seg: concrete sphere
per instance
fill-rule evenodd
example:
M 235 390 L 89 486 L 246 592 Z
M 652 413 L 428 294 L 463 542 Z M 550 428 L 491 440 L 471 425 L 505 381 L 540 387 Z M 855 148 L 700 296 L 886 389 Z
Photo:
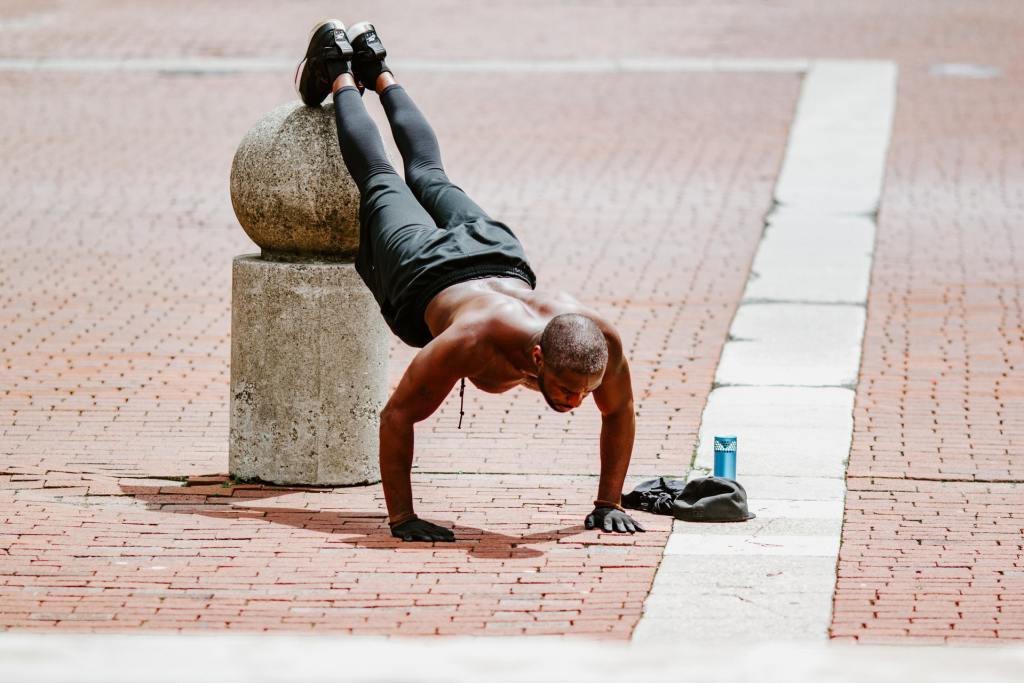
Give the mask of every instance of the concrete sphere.
M 232 164 L 230 183 L 232 206 L 243 229 L 267 256 L 286 258 L 290 256 L 324 256 L 342 259 L 353 259 L 359 244 L 359 191 L 344 165 L 340 152 L 333 103 L 310 108 L 295 100 L 272 110 L 250 129 L 239 145 Z

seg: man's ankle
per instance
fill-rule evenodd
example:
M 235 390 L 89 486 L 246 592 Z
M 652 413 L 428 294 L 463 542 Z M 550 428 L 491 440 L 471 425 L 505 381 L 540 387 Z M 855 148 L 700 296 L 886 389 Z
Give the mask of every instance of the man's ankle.
M 334 81 L 332 85 L 332 93 L 335 93 L 345 87 L 351 87 L 356 88 L 356 81 L 351 73 L 346 72 L 339 75 Z
M 398 83 L 392 72 L 388 71 L 383 71 L 377 77 L 375 85 L 375 90 L 378 94 L 382 93 L 387 88 L 393 85 L 397 85 Z

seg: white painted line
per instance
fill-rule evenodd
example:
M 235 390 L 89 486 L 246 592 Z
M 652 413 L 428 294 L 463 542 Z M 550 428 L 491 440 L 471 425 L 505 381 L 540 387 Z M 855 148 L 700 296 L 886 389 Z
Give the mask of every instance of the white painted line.
M 966 63 L 941 63 L 930 66 L 929 72 L 933 75 L 949 77 L 955 77 L 979 79 L 989 79 L 999 77 L 1003 75 L 1002 69 L 994 66 Z
M 785 60 L 733 59 L 633 58 L 605 59 L 537 59 L 515 60 L 455 59 L 407 59 L 395 59 L 393 65 L 396 71 L 466 72 L 606 73 L 629 72 L 749 72 L 802 73 L 808 69 L 810 61 L 802 59 Z M 292 71 L 299 61 L 298 57 L 172 57 L 168 58 L 0 58 L 0 71 L 105 72 L 125 71 L 203 73 Z
M 581 60 L 573 59 L 487 60 L 411 59 L 396 63 L 404 69 L 457 72 L 559 72 L 582 73 L 648 72 L 758 72 L 801 73 L 807 70 L 810 63 L 806 60 L 768 60 L 677 58 L 619 58 Z
M 838 555 L 839 541 L 838 536 L 797 536 L 781 535 L 777 536 L 680 533 L 676 532 L 671 535 L 665 550 L 665 555 L 710 556 L 726 555 L 733 556 L 799 556 L 834 557 Z
M 0 59 L 0 71 L 51 72 L 163 72 L 196 73 L 273 72 L 294 70 L 300 59 L 289 60 L 278 58 L 210 58 L 171 57 L 165 58 L 16 58 Z
M 894 63 L 822 60 L 815 62 L 807 74 L 787 148 L 785 160 L 775 190 L 776 201 L 782 204 L 836 214 L 873 214 L 878 208 L 895 103 L 897 67 Z
M 58 15 L 54 13 L 42 13 L 38 14 L 11 18 L 6 18 L 0 19 L 0 30 L 5 31 L 29 29 L 53 23 L 57 20 Z
M 861 340 L 865 317 L 865 308 L 849 306 L 764 303 L 760 304 L 744 304 L 739 307 L 730 330 L 730 340 L 724 346 L 714 380 L 718 385 L 784 386 L 855 386 L 859 368 Z

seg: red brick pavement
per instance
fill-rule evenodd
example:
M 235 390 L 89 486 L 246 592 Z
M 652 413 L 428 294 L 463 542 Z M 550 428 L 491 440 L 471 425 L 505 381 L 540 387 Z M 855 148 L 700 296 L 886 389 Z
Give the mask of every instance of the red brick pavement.
M 918 641 L 965 642 L 1024 637 L 1024 553 L 1022 549 L 1024 490 L 1020 484 L 934 481 L 913 479 L 865 478 L 850 478 L 832 636 L 878 642 L 906 636 Z
M 1024 637 L 1024 519 L 1020 511 L 1024 498 L 1024 381 L 1020 380 L 1024 362 L 1024 195 L 1019 191 L 1024 174 L 1024 103 L 1019 80 L 951 80 L 910 74 L 903 77 L 877 243 L 860 381 L 855 410 L 855 432 L 848 475 L 849 490 L 832 631 L 835 637 L 881 640 L 897 637 L 964 642 L 981 639 Z
M 897 114 L 881 215 L 856 420 L 833 634 L 845 639 L 1018 637 L 1020 549 L 1019 503 L 1020 381 L 1021 107 L 1024 17 L 1016 0 L 963 3 L 952 0 L 821 2 L 790 0 L 784 3 L 484 3 L 437 2 L 426 5 L 349 3 L 343 19 L 372 17 L 389 40 L 417 57 L 517 58 L 634 55 L 892 59 L 901 66 Z M 182 475 L 223 470 L 226 424 L 227 260 L 247 246 L 226 208 L 226 159 L 250 120 L 289 94 L 283 83 L 255 77 L 15 77 L 0 73 L 5 128 L 1 223 L 19 250 L 0 254 L 3 448 L 11 479 L 0 484 L 6 512 L 19 511 L 20 523 L 47 529 L 44 508 L 95 516 L 104 506 L 138 506 L 134 495 L 103 496 L 101 506 L 54 502 L 57 489 L 41 489 L 47 473 L 65 471 L 78 478 L 105 477 L 103 491 L 123 476 Z M 633 359 L 651 400 L 642 399 L 636 473 L 664 469 L 690 447 L 710 371 L 749 257 L 755 221 L 775 169 L 778 134 L 796 86 L 783 77 L 685 76 L 576 78 L 503 77 L 512 89 L 485 89 L 501 106 L 461 96 L 457 111 L 445 103 L 465 76 L 444 74 L 409 80 L 439 128 L 453 174 L 518 230 L 535 261 L 580 247 L 582 263 L 624 267 L 616 275 L 655 294 L 622 302 L 607 294 L 594 303 L 617 306 L 623 328 L 664 355 Z M 197 12 L 154 11 L 141 3 L 87 0 L 70 5 L 6 2 L 0 32 L 0 56 L 55 56 L 47 35 L 72 24 L 79 39 L 61 44 L 59 56 L 290 56 L 311 15 L 336 13 L 329 4 L 220 3 Z M 545 445 L 577 474 L 593 466 L 575 437 L 594 425 L 581 411 L 570 430 L 525 395 L 511 401 L 470 393 L 467 429 L 452 432 L 453 405 L 421 429 L 421 461 L 430 471 L 515 472 L 549 484 L 555 463 L 536 454 Z M 599 136 L 584 148 L 581 138 L 593 122 L 613 119 L 612 140 L 636 123 L 653 86 L 664 86 L 680 116 L 661 115 L 644 127 L 675 150 L 635 157 L 620 178 L 651 177 L 649 214 L 673 234 L 692 225 L 701 251 L 716 245 L 698 241 L 711 225 L 731 244 L 725 272 L 699 268 L 696 253 L 650 262 L 679 287 L 671 295 L 698 292 L 682 306 L 671 307 L 645 265 L 664 249 L 644 253 L 608 237 L 637 227 L 637 222 L 615 223 L 617 177 Z M 112 588 L 86 590 L 37 575 L 0 592 L 3 602 L 30 595 L 100 603 Z M 536 106 L 556 117 L 534 119 L 524 133 L 545 135 L 545 153 L 493 136 L 494 124 L 513 126 Z M 943 79 L 927 72 L 935 62 L 974 62 L 1004 69 L 995 80 Z M 548 262 L 541 276 L 579 290 L 591 269 Z M 603 226 L 594 245 L 569 243 L 549 223 Z M 236 522 L 190 514 L 188 518 L 243 539 Z M 611 94 L 573 113 L 574 95 L 594 86 Z M 450 26 L 460 41 L 440 41 L 422 27 Z M 764 101 L 764 123 L 749 110 L 748 94 Z M 543 434 L 537 449 L 526 450 L 520 432 Z M 467 455 L 486 426 L 486 451 Z M 56 566 L 47 544 L 34 564 Z M 418 493 L 439 475 L 417 474 Z M 583 199 L 599 209 L 576 220 Z M 122 529 L 117 511 L 106 517 L 109 530 Z M 408 356 L 395 348 L 393 374 Z M 483 498 L 466 509 L 495 510 Z M 575 188 L 561 201 L 562 182 Z M 546 530 L 562 528 L 552 514 Z M 507 29 L 543 25 L 546 31 Z
M 144 628 L 328 629 L 361 634 L 564 634 L 627 637 L 639 614 L 666 535 L 667 521 L 653 521 L 654 533 L 634 538 L 585 532 L 580 524 L 594 481 L 585 477 L 562 477 L 554 481 L 522 476 L 433 475 L 415 480 L 422 512 L 455 526 L 460 541 L 453 544 L 403 544 L 386 533 L 379 486 L 329 490 L 230 485 L 224 477 L 196 477 L 183 487 L 167 481 L 122 479 L 93 475 L 47 476 L 36 480 L 29 475 L 5 475 L 5 536 L 13 538 L 3 563 L 3 622 L 6 627 L 86 630 Z
M 529 391 L 494 396 L 468 391 L 464 429 L 455 430 L 456 396 L 419 429 L 414 487 L 421 515 L 455 525 L 460 542 L 442 547 L 396 543 L 387 533 L 379 486 L 323 491 L 221 485 L 226 467 L 230 259 L 252 248 L 231 215 L 227 192 L 228 167 L 236 142 L 261 113 L 293 95 L 281 75 L 0 74 L 0 104 L 10 134 L 2 139 L 0 222 L 9 248 L 0 253 L 0 444 L 0 627 L 85 629 L 164 628 L 326 629 L 358 633 L 564 633 L 626 638 L 638 618 L 668 533 L 666 520 L 646 518 L 652 532 L 631 538 L 584 531 L 581 524 L 596 489 L 598 420 L 591 409 L 557 416 Z M 761 230 L 800 82 L 796 76 L 690 74 L 631 76 L 628 83 L 605 76 L 468 76 L 411 74 L 405 82 L 437 127 L 452 176 L 519 233 L 544 285 L 571 290 L 612 316 L 624 334 L 634 369 L 639 425 L 632 477 L 685 470 L 720 349 Z M 392 348 L 391 382 L 396 382 L 411 351 Z

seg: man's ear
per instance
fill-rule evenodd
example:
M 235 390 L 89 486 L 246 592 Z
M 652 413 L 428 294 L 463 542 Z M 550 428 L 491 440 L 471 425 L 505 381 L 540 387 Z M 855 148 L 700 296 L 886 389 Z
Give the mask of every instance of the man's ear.
M 539 345 L 535 345 L 532 349 L 531 354 L 536 366 L 539 372 L 543 367 L 543 353 L 541 348 Z

